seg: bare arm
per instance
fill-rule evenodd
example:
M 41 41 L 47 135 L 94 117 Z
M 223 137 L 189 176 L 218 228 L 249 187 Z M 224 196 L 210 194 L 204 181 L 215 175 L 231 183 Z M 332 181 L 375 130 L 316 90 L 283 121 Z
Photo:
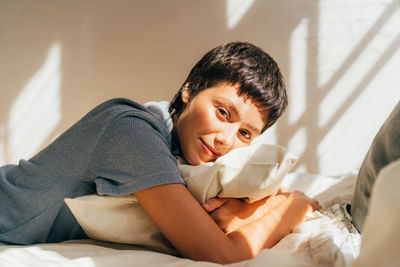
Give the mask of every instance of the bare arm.
M 294 194 L 276 207 L 267 212 L 261 217 L 226 235 L 193 197 L 183 184 L 170 184 L 149 188 L 135 193 L 135 195 L 146 212 L 159 227 L 163 233 L 182 255 L 191 259 L 223 263 L 236 262 L 252 258 L 259 253 L 261 249 L 272 246 L 291 230 L 294 226 L 302 221 L 305 215 L 310 208 L 310 202 Z
M 309 198 L 300 192 L 291 192 L 283 188 L 280 188 L 276 195 L 272 195 L 252 203 L 246 202 L 240 199 L 228 198 L 214 198 L 210 199 L 205 203 L 202 206 L 209 214 L 217 224 L 225 233 L 229 233 L 253 221 L 262 217 L 265 213 L 286 201 L 287 201 L 291 194 L 297 194 L 308 200 L 314 210 L 321 208 L 318 202 L 314 199 Z
M 309 198 L 299 191 L 295 191 L 287 195 L 287 199 L 280 199 L 278 203 L 274 203 L 275 207 L 271 208 L 267 205 L 267 212 L 260 218 L 248 221 L 231 233 L 247 231 L 252 233 L 247 235 L 250 239 L 254 236 L 261 235 L 265 235 L 264 243 L 257 245 L 266 248 L 271 248 L 285 236 L 290 233 L 294 227 L 304 221 L 304 218 L 308 212 L 320 208 L 320 207 L 317 201 Z M 256 228 L 252 226 L 259 226 L 255 232 L 251 232 Z M 252 244 L 256 244 L 255 240 Z

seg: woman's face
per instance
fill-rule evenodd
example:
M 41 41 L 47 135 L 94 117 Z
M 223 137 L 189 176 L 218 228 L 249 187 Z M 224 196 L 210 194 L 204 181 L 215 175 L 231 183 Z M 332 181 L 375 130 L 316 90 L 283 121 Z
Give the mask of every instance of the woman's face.
M 174 127 L 176 131 L 184 158 L 190 165 L 197 165 L 212 161 L 225 154 L 233 149 L 249 145 L 252 139 L 260 134 L 267 121 L 269 113 L 268 111 L 259 109 L 251 99 L 237 94 L 237 86 L 226 84 L 222 84 L 206 89 L 200 92 L 188 103 L 189 93 L 186 89 L 182 93 L 182 101 L 187 104 L 179 116 L 174 121 Z

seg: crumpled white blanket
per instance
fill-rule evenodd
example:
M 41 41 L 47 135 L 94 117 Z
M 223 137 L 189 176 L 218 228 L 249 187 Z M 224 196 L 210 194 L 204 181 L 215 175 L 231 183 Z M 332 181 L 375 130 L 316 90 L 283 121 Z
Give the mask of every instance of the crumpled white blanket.
M 280 241 L 272 250 L 277 250 L 298 252 L 306 258 L 311 266 L 349 266 L 359 254 L 359 248 L 361 243 L 361 239 L 358 232 L 351 223 L 351 219 L 345 210 L 345 204 L 336 204 L 320 212 L 317 211 L 308 216 L 308 220 L 295 228 L 292 233 Z
M 299 179 L 300 174 L 290 174 L 285 179 L 283 185 L 292 190 L 300 190 L 304 192 L 309 196 L 317 199 L 320 203 L 322 207 L 322 211 L 316 211 L 307 216 L 307 221 L 299 225 L 293 230 L 291 234 L 282 239 L 272 250 L 279 251 L 291 251 L 301 254 L 303 259 L 308 262 L 309 266 L 326 266 L 345 267 L 350 266 L 354 259 L 358 256 L 361 243 L 361 236 L 351 223 L 351 217 L 346 210 L 346 206 L 349 202 L 350 204 L 357 173 L 353 172 L 339 177 L 333 177 L 315 176 L 308 183 L 309 175 L 304 174 L 303 179 Z
M 323 208 L 322 212 L 315 212 L 309 215 L 308 220 L 295 228 L 293 232 L 280 241 L 274 248 L 262 251 L 258 256 L 251 260 L 233 264 L 227 266 L 278 266 L 282 267 L 297 266 L 325 266 L 348 267 L 358 254 L 360 245 L 360 236 L 350 223 L 344 208 L 346 203 L 350 203 L 357 174 L 353 173 L 339 177 L 331 177 L 319 175 L 292 173 L 284 178 L 282 185 L 290 190 L 300 190 L 317 199 Z M 109 266 L 119 267 L 126 266 L 210 266 L 221 266 L 213 263 L 198 262 L 152 251 L 135 246 L 115 244 L 90 240 L 72 241 L 57 244 L 46 244 L 30 246 L 0 246 L 0 267 L 19 266 L 38 266 L 43 267 L 52 266 L 104 267 Z

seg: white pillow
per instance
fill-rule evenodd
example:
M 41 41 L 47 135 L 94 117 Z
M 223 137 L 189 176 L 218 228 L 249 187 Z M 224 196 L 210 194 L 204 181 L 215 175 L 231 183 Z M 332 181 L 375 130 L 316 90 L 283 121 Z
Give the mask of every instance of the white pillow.
M 131 244 L 139 245 L 165 253 L 174 255 L 178 254 L 169 242 L 162 234 L 159 229 L 140 206 L 137 200 L 133 195 L 127 196 L 108 196 L 88 195 L 72 199 L 67 197 L 65 201 L 80 225 L 88 236 L 93 239 L 118 243 Z
M 201 204 L 213 197 L 247 198 L 251 202 L 275 193 L 284 177 L 295 164 L 297 160 L 296 156 L 281 146 L 261 144 L 236 149 L 219 158 L 213 163 L 195 166 L 179 164 L 179 168 L 189 190 Z M 169 254 L 176 254 L 176 252 L 157 227 L 142 209 L 133 195 L 121 197 L 91 195 L 79 197 L 74 199 L 66 198 L 65 201 L 80 225 L 88 236 L 94 239 L 113 242 L 140 245 Z
M 281 146 L 264 144 L 258 144 L 236 149 L 219 158 L 214 162 L 196 166 L 181 164 L 178 166 L 188 188 L 200 203 L 204 203 L 209 199 L 217 196 L 223 198 L 248 198 L 249 202 L 253 202 L 275 193 L 284 177 L 295 164 L 298 158 Z

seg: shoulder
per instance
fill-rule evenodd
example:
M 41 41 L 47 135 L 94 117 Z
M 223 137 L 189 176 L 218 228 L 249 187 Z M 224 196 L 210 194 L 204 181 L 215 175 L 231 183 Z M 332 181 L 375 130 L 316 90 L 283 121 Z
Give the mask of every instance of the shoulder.
M 159 114 L 156 110 L 151 109 L 146 106 L 126 98 L 114 98 L 104 102 L 100 104 L 90 111 L 87 115 L 82 118 L 83 121 L 96 119 L 104 122 L 105 121 L 110 123 L 113 122 L 117 122 L 125 121 L 124 118 L 133 118 L 144 121 L 149 124 L 154 128 L 158 130 L 165 128 L 165 131 L 169 132 L 171 130 L 167 126 L 163 116 Z
M 153 139 L 157 136 L 164 140 L 170 147 L 171 139 L 172 123 L 170 118 L 165 112 L 169 114 L 168 109 L 169 102 L 165 101 L 159 102 L 150 102 L 143 105 L 141 104 L 126 98 L 113 98 L 99 105 L 88 114 L 92 113 L 92 117 L 99 117 L 100 120 L 106 121 L 106 128 L 108 132 L 113 132 L 114 135 L 120 135 L 124 132 L 124 136 L 131 136 L 137 140 L 141 135 Z
M 92 110 L 89 114 L 92 113 L 96 113 L 100 112 L 107 111 L 114 113 L 121 113 L 125 112 L 134 111 L 148 112 L 147 108 L 146 108 L 142 105 L 136 102 L 126 98 L 114 98 L 109 100 L 108 100 L 100 104 Z

